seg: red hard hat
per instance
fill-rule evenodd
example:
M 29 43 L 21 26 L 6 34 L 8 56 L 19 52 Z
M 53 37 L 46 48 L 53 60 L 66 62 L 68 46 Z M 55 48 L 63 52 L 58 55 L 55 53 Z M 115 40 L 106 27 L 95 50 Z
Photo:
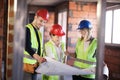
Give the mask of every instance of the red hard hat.
M 66 34 L 65 33 L 62 29 L 62 28 L 63 27 L 58 24 L 54 24 L 52 27 L 52 29 L 50 31 L 51 34 L 54 34 L 58 36 L 62 36 Z
M 38 16 L 42 17 L 43 19 L 48 21 L 49 15 L 48 10 L 44 9 L 41 9 L 37 11 L 36 14 Z

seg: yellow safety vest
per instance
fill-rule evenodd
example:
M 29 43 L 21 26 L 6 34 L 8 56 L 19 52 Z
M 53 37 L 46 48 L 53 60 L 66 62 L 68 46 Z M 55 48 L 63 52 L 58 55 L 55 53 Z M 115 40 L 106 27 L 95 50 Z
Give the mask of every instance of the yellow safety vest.
M 31 39 L 31 47 L 37 50 L 38 48 L 38 43 L 36 34 L 32 25 L 30 24 L 29 24 L 25 27 L 28 27 L 30 29 Z M 24 50 L 24 57 L 23 61 L 24 63 L 35 64 L 37 61 L 34 59 L 33 59 L 31 55 L 30 56 L 28 52 Z M 42 37 L 40 31 L 38 31 L 38 35 L 39 35 L 40 42 L 42 42 Z M 41 43 L 40 48 L 41 50 L 39 51 L 41 51 L 40 56 L 42 55 L 42 50 L 43 52 L 42 48 L 42 44 Z
M 55 60 L 59 61 L 58 56 L 57 58 L 57 54 L 55 48 L 55 47 L 51 41 L 48 41 L 45 45 L 45 47 L 48 46 L 51 48 L 53 55 L 54 53 L 55 59 Z M 59 80 L 59 76 L 51 76 L 43 75 L 42 78 L 42 80 Z M 61 47 L 63 51 L 65 50 L 64 46 L 65 48 L 64 43 L 63 44 L 62 42 Z M 63 57 L 64 57 L 64 56 L 63 55 Z
M 80 39 L 78 39 L 76 46 L 76 58 L 86 60 L 87 61 L 96 62 L 96 57 L 93 57 L 93 56 L 95 53 L 97 46 L 97 40 L 95 39 L 93 39 L 91 43 L 87 49 L 86 50 L 85 52 L 84 49 L 84 41 Z M 76 61 L 74 63 L 75 66 L 85 69 L 86 68 L 94 67 L 97 65 L 93 65 L 80 62 Z M 81 75 L 86 78 L 90 78 L 94 79 L 95 78 L 95 74 L 91 75 Z

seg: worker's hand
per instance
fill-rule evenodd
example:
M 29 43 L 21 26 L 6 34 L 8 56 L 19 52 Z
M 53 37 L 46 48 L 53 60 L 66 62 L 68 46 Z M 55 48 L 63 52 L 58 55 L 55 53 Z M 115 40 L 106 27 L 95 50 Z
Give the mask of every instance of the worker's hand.
M 39 57 L 39 59 L 37 61 L 40 63 L 46 62 L 46 59 L 42 57 Z
M 75 52 L 71 53 L 68 51 L 66 51 L 64 52 L 66 56 L 76 57 L 75 56 Z
M 64 55 L 68 55 L 71 54 L 67 51 L 63 52 L 66 54 Z
M 67 56 L 67 59 L 66 64 L 70 65 L 71 66 L 75 65 L 74 64 L 74 60 L 75 62 L 74 58 L 72 58 L 69 56 Z
M 34 54 L 33 57 L 40 63 L 46 62 L 46 59 L 42 57 L 37 54 Z

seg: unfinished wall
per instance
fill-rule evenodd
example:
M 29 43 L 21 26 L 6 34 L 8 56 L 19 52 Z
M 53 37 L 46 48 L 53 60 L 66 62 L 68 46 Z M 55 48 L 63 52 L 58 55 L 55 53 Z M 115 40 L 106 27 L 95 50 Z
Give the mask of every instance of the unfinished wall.
M 4 20 L 4 0 L 0 0 L 0 80 L 2 76 L 2 71 L 1 73 L 2 69 L 2 64 L 1 66 L 2 62 L 2 58 L 3 54 L 2 56 L 3 50 L 3 42 L 4 38 L 3 40 L 4 35 L 3 34 Z
M 109 80 L 120 80 L 120 47 L 110 46 L 105 46 L 105 61 L 107 64 L 109 68 L 110 73 L 110 77 Z
M 80 21 L 84 19 L 90 20 L 93 26 L 92 33 L 93 31 L 93 36 L 96 37 L 97 33 L 97 28 L 96 30 L 97 26 L 96 28 L 97 23 L 96 25 L 97 21 L 96 10 L 97 4 L 95 3 L 82 3 L 78 1 L 77 3 L 75 2 L 69 2 L 69 7 L 68 22 L 68 40 L 67 44 L 68 44 L 67 50 L 71 53 L 74 53 L 75 51 L 75 45 L 77 40 L 80 35 L 79 36 L 77 31 L 78 30 L 76 30 Z
M 13 55 L 13 43 L 14 29 L 14 0 L 8 0 L 8 23 L 5 24 L 9 25 L 7 27 L 7 32 L 8 30 L 7 34 L 6 38 L 7 36 L 7 52 L 6 55 L 7 53 L 6 64 L 6 79 L 8 80 L 12 80 L 12 69 Z
M 75 45 L 78 37 L 79 37 L 78 33 L 76 29 L 77 28 L 80 21 L 80 20 L 85 19 L 87 19 L 91 21 L 93 26 L 93 36 L 96 37 L 97 35 L 97 23 L 96 10 L 97 4 L 95 3 L 83 3 L 77 2 L 79 3 L 73 2 L 69 2 L 69 6 L 68 23 L 68 29 L 67 46 L 68 44 L 67 48 L 69 52 L 74 53 L 75 51 Z M 5 28 L 3 24 L 4 24 L 4 12 L 3 5 L 4 7 L 3 1 L 5 0 L 0 0 L 0 79 L 1 77 L 1 65 L 3 50 L 5 55 L 6 53 L 7 58 L 6 59 L 6 76 L 5 74 L 6 80 L 12 80 L 12 72 L 13 48 L 13 39 L 14 33 L 13 35 L 14 29 L 14 9 L 13 11 L 14 4 L 13 6 L 14 0 L 8 0 L 8 8 L 9 6 L 8 14 L 9 20 L 8 18 L 8 23 L 5 23 L 8 25 L 7 28 Z M 107 64 L 109 68 L 110 72 L 110 79 L 108 80 L 120 80 L 120 47 L 108 46 L 106 46 L 105 49 L 105 61 Z M 54 24 L 55 16 L 54 10 L 49 9 L 50 13 L 50 17 L 48 22 L 45 27 L 45 32 L 44 37 L 45 41 L 48 41 L 49 39 L 49 31 L 52 25 Z M 33 7 L 29 10 L 34 11 L 36 10 L 40 7 L 35 7 L 31 6 Z M 4 29 L 5 29 L 8 31 L 7 35 L 8 36 L 4 36 Z M 7 38 L 7 41 L 4 45 L 4 43 L 5 37 Z M 7 43 L 7 47 L 3 47 L 6 43 Z M 7 52 L 4 51 L 6 48 Z
M 13 24 L 14 26 L 13 21 L 14 17 L 12 16 L 14 15 L 13 12 L 13 0 L 9 0 L 9 2 L 6 0 L 0 0 L 0 77 L 1 79 L 1 74 L 3 78 L 2 79 L 4 78 L 6 80 L 11 80 L 12 74 L 12 62 L 13 46 L 12 42 L 13 44 L 13 34 L 11 34 L 13 31 Z M 1 69 L 5 70 L 4 71 L 4 73 L 1 73 Z M 4 66 L 2 66 L 3 64 L 1 63 L 2 59 L 4 63 Z M 8 6 L 9 8 L 9 15 L 8 12 Z
M 73 2 L 69 2 L 69 10 L 68 25 L 68 43 L 67 41 L 68 46 L 67 48 L 69 52 L 74 53 L 75 51 L 75 45 L 78 37 L 79 37 L 78 33 L 76 29 L 77 28 L 80 21 L 80 20 L 85 19 L 87 19 L 91 21 L 93 26 L 93 36 L 96 37 L 97 35 L 97 19 L 96 12 L 97 4 L 95 3 L 82 3 L 78 2 L 78 3 Z M 107 64 L 110 72 L 109 79 L 110 80 L 120 80 L 120 47 L 110 46 L 105 46 L 105 61 Z
M 97 34 L 97 19 L 96 12 L 97 4 L 95 3 L 83 3 L 77 2 L 79 3 L 71 2 L 69 4 L 69 10 L 68 25 L 68 44 L 67 42 L 68 46 L 68 51 L 74 53 L 75 51 L 75 45 L 76 41 L 79 36 L 77 33 L 76 28 L 77 28 L 80 21 L 81 20 L 83 19 L 87 19 L 91 21 L 93 26 L 93 36 L 95 36 L 96 38 Z M 105 61 L 107 64 L 110 72 L 110 76 L 109 74 L 110 77 L 109 80 L 120 80 L 120 47 L 110 46 L 106 46 L 105 49 Z

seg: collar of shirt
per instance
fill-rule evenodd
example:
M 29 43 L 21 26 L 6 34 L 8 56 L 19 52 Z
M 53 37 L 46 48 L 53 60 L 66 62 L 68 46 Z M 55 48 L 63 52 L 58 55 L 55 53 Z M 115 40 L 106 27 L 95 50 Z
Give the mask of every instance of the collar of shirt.
M 56 45 L 50 38 L 50 42 L 57 47 L 61 47 L 61 44 L 58 45 L 60 46 L 56 46 Z

